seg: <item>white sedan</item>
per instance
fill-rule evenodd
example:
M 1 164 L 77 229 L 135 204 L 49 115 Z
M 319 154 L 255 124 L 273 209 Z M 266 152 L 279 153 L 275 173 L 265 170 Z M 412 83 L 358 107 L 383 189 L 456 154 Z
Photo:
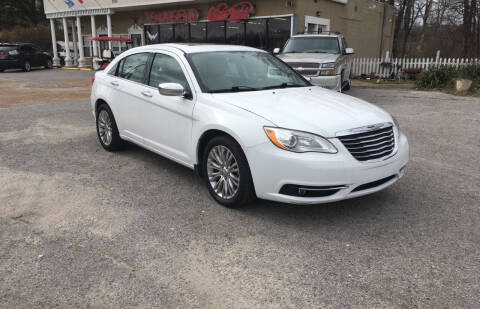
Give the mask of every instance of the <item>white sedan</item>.
M 386 188 L 402 177 L 408 158 L 409 148 L 407 140 L 393 117 L 379 107 L 349 96 L 314 86 L 280 60 L 266 52 L 244 46 L 179 44 L 159 44 L 130 49 L 114 60 L 106 69 L 95 74 L 91 96 L 91 103 L 101 145 L 108 151 L 118 150 L 129 141 L 197 171 L 204 180 L 209 192 L 217 202 L 228 207 L 238 207 L 258 198 L 297 204 L 313 204 L 336 201 L 372 193 Z

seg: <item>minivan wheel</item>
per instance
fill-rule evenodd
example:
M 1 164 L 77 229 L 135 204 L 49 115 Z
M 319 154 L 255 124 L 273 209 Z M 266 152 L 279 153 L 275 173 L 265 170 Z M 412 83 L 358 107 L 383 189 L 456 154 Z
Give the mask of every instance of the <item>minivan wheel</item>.
M 118 130 L 113 114 L 107 104 L 103 104 L 98 108 L 96 120 L 97 135 L 101 145 L 105 150 L 110 151 L 115 151 L 120 149 L 124 146 L 124 141 L 120 138 Z
M 209 192 L 218 203 L 230 208 L 238 208 L 252 202 L 256 197 L 248 163 L 244 154 L 239 144 L 231 138 L 225 135 L 221 135 L 215 137 L 208 142 L 203 153 L 202 168 L 202 173 Z
M 31 65 L 29 61 L 25 61 L 23 65 L 23 70 L 26 72 L 30 72 L 31 70 Z

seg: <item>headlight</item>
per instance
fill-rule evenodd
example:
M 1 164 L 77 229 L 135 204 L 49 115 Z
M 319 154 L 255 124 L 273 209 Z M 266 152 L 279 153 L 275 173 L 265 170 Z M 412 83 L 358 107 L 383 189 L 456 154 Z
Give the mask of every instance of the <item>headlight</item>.
M 12 50 L 8 52 L 10 56 L 11 55 L 18 55 L 19 54 L 18 50 Z
M 321 68 L 334 69 L 335 67 L 335 63 L 323 63 L 321 66 Z
M 310 152 L 333 153 L 337 153 L 338 151 L 333 144 L 332 144 L 326 139 L 320 136 L 310 133 L 279 128 L 271 127 L 264 127 L 265 132 L 272 143 L 276 146 L 282 149 L 294 152 Z
M 320 75 L 323 76 L 332 76 L 336 75 L 335 64 L 336 63 L 323 63 L 321 66 Z

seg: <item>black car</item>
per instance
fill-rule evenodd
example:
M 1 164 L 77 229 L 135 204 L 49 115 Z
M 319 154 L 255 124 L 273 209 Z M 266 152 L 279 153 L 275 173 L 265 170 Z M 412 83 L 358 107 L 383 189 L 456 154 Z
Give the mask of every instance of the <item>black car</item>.
M 16 69 L 14 68 L 22 69 L 27 72 L 31 70 L 32 67 L 42 66 L 48 69 L 52 69 L 52 60 L 51 56 L 33 44 L 27 43 L 0 43 L 0 73 L 6 69 Z

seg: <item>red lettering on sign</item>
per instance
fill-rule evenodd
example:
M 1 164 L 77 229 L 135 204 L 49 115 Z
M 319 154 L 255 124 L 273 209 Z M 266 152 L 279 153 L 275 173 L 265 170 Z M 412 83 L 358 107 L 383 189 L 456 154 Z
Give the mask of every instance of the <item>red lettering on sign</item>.
M 168 10 L 159 12 L 151 11 L 145 12 L 145 23 L 174 23 L 193 22 L 198 21 L 199 15 L 198 10 L 194 8 L 188 9 Z
M 243 1 L 234 5 L 229 8 L 227 3 L 223 2 L 220 3 L 215 6 L 213 6 L 209 9 L 207 19 L 211 21 L 228 20 L 234 22 L 238 22 L 239 20 L 248 19 L 250 14 L 253 10 L 253 4 L 249 1 Z

